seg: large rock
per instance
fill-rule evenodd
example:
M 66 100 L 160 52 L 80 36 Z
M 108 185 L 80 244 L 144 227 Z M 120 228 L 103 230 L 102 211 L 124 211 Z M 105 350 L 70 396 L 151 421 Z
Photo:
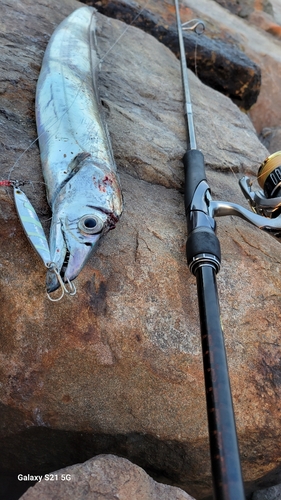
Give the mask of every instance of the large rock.
M 206 84 L 230 97 L 235 102 L 244 109 L 249 109 L 256 101 L 260 92 L 261 80 L 260 68 L 247 56 L 233 40 L 223 40 L 204 35 L 199 36 L 191 32 L 183 33 L 187 61 L 189 68 L 196 72 L 200 79 Z M 95 6 L 102 13 L 110 17 L 116 18 L 138 27 L 151 34 L 167 46 L 179 57 L 179 48 L 178 37 L 175 20 L 174 7 L 172 0 L 163 4 L 162 0 L 151 0 L 148 5 L 146 0 L 141 0 L 140 5 L 131 0 L 82 0 L 86 3 Z M 182 19 L 186 21 L 197 16 L 189 8 L 185 8 L 181 10 Z
M 262 31 L 251 25 L 247 21 L 232 14 L 212 0 L 188 0 L 188 6 L 196 11 L 198 15 L 211 25 L 215 25 L 218 33 L 234 37 L 238 43 L 242 46 L 245 52 L 261 69 L 261 76 L 262 80 L 261 89 L 256 104 L 254 104 L 249 113 L 258 133 L 265 127 L 275 127 L 279 125 L 281 120 L 281 100 L 279 76 L 281 69 L 281 60 L 280 41 L 270 34 Z
M 251 24 L 253 24 L 276 37 L 280 40 L 281 36 L 281 28 L 280 24 L 276 23 L 274 20 L 273 16 L 264 12 L 260 11 L 255 11 L 249 16 L 249 20 Z
M 178 488 L 167 485 L 157 483 L 152 479 L 139 467 L 122 458 L 111 455 L 100 455 L 82 464 L 78 464 L 52 473 L 38 481 L 36 485 L 30 488 L 21 498 L 21 500 L 51 500 L 55 498 L 62 500 L 74 499 L 77 500 L 110 500 L 117 498 L 121 500 L 194 500 L 191 496 Z
M 280 500 L 281 498 L 281 485 L 276 485 L 266 489 L 260 490 L 254 493 L 252 499 L 253 500 Z
M 245 20 L 230 12 L 213 0 L 191 0 L 181 3 L 181 20 L 185 21 L 198 16 L 206 22 L 206 34 L 200 37 L 190 34 L 185 36 L 185 42 L 188 64 L 191 69 L 195 69 L 202 81 L 231 97 L 241 108 L 248 109 L 251 105 L 250 116 L 259 134 L 263 127 L 275 127 L 280 124 L 281 116 L 281 104 L 279 78 L 281 67 L 280 40 L 281 36 L 281 0 L 273 0 L 273 15 L 268 1 L 260 2 L 234 2 L 227 0 L 221 0 L 226 4 L 231 4 L 239 9 L 244 9 L 250 6 Z M 87 3 L 96 4 L 99 9 L 109 15 L 116 16 L 128 22 L 133 22 L 143 29 L 151 33 L 171 48 L 174 52 L 178 52 L 178 45 L 173 28 L 175 22 L 174 1 L 168 0 L 164 3 L 160 0 L 149 0 L 149 11 L 146 0 L 138 0 L 143 10 L 138 11 L 135 3 L 130 0 L 83 0 Z M 256 70 L 257 66 L 261 71 L 261 84 Z M 260 10 L 262 6 L 267 12 Z M 249 60 L 256 64 L 249 64 Z M 135 6 L 133 10 L 131 3 Z
M 185 250 L 186 228 L 182 190 L 183 180 L 182 156 L 185 150 L 185 125 L 179 62 L 169 49 L 142 31 L 97 14 L 100 53 L 107 54 L 100 75 L 100 88 L 122 184 L 125 202 L 124 214 L 116 229 L 108 234 L 77 280 L 78 295 L 55 304 L 48 301 L 45 294 L 45 270 L 26 240 L 16 215 L 10 192 L 1 187 L 0 207 L 2 216 L 0 261 L 1 265 L 1 358 L 0 393 L 1 405 L 1 473 L 41 474 L 86 460 L 100 453 L 112 453 L 129 458 L 159 480 L 179 486 L 198 499 L 210 494 L 211 484 L 203 377 L 195 280 L 186 267 Z M 249 492 L 280 478 L 280 352 L 280 246 L 274 239 L 242 221 L 230 218 L 218 221 L 218 232 L 222 247 L 223 261 L 218 280 L 221 297 L 221 316 L 224 327 L 244 476 Z M 2 80 L 1 123 L 2 127 L 1 176 L 33 180 L 24 189 L 47 228 L 50 212 L 46 202 L 37 146 L 32 144 L 36 137 L 34 117 L 34 93 L 44 49 L 55 26 L 80 4 L 72 0 L 61 0 L 59 10 L 54 1 L 6 0 L 2 15 L 5 26 L 2 33 L 3 47 L 0 55 Z M 190 73 L 190 81 L 198 143 L 206 158 L 208 178 L 215 198 L 243 203 L 236 179 L 245 172 L 254 174 L 268 152 L 260 143 L 248 118 L 227 98 L 202 84 Z
M 244 0 L 242 2 L 235 0 L 216 0 L 221 6 L 227 9 L 234 14 L 244 18 L 248 16 L 255 11 L 257 6 L 260 10 L 265 12 L 269 14 L 273 14 L 272 3 L 268 0 L 261 0 L 257 2 L 256 0 Z
M 279 127 L 274 127 L 272 128 L 265 128 L 261 131 L 260 138 L 261 141 L 269 151 L 270 153 L 274 153 L 281 150 L 281 128 Z
M 280 25 L 281 25 L 281 0 L 271 0 L 271 2 L 273 9 L 273 16 L 276 22 Z

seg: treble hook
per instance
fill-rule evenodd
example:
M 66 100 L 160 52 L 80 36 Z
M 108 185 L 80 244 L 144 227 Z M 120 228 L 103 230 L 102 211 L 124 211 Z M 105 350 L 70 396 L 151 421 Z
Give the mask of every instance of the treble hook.
M 193 19 L 186 22 L 181 25 L 183 31 L 194 31 L 199 35 L 203 33 L 205 29 L 205 24 L 202 20 L 198 19 Z
M 61 295 L 57 298 L 56 299 L 52 298 L 48 292 L 47 291 L 47 296 L 49 300 L 54 302 L 59 301 L 62 299 L 65 293 L 73 297 L 76 293 L 76 288 L 74 284 L 69 281 L 69 279 L 67 279 L 68 289 L 67 287 L 63 281 L 61 276 L 54 262 L 48 262 L 50 263 L 46 263 L 46 267 L 50 270 L 54 272 L 57 278 L 60 285 L 62 291 Z

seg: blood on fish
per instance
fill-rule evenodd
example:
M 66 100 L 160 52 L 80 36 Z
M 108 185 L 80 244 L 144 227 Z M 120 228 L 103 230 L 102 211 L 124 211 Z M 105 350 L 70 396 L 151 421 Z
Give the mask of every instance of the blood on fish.
M 104 184 L 108 184 L 112 185 L 113 181 L 112 178 L 111 178 L 107 176 L 105 176 L 102 182 L 106 183 Z
M 110 217 L 109 230 L 111 230 L 115 228 L 116 226 L 117 221 L 118 223 L 119 218 L 112 213 L 111 212 Z
M 110 177 L 106 175 L 98 185 L 99 190 L 102 192 L 106 192 L 107 185 L 108 186 L 112 186 L 113 182 L 113 179 Z

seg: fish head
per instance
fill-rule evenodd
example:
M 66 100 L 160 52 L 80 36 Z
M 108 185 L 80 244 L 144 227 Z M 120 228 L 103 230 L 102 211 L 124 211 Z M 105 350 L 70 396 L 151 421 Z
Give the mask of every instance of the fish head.
M 53 216 L 50 232 L 50 249 L 52 262 L 58 272 L 61 276 L 64 282 L 71 281 L 75 279 L 83 268 L 100 239 L 102 235 L 110 229 L 110 215 L 98 208 L 68 203 L 66 207 L 62 207 L 60 211 Z M 47 274 L 47 290 L 49 294 L 60 286 L 55 273 L 49 270 Z
M 65 282 L 74 280 L 82 269 L 101 238 L 107 231 L 114 228 L 122 212 L 122 196 L 118 178 L 113 172 L 104 173 L 104 168 L 88 154 L 79 156 L 79 161 L 72 163 L 72 169 L 68 178 L 62 185 L 52 204 L 52 219 L 49 241 L 51 260 L 56 270 Z M 50 270 L 47 276 L 47 292 L 55 291 L 59 286 L 56 273 Z

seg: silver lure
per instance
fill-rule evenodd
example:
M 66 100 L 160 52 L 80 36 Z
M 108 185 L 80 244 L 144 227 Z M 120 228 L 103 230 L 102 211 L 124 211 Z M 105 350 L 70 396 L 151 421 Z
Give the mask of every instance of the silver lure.
M 45 53 L 36 89 L 36 118 L 43 174 L 47 187 L 47 198 L 52 210 L 52 219 L 49 242 L 51 259 L 64 281 L 71 281 L 78 275 L 101 236 L 114 227 L 122 212 L 122 195 L 107 128 L 103 116 L 97 86 L 96 78 L 99 62 L 96 48 L 95 31 L 95 8 L 83 7 L 75 11 L 60 24 L 52 35 Z M 47 289 L 49 293 L 59 287 L 59 283 L 56 274 L 48 270 Z
M 48 243 L 45 236 L 43 228 L 37 215 L 34 208 L 22 190 L 14 184 L 14 198 L 17 211 L 25 233 L 28 239 L 35 250 L 39 255 L 47 268 L 51 264 L 51 258 Z

